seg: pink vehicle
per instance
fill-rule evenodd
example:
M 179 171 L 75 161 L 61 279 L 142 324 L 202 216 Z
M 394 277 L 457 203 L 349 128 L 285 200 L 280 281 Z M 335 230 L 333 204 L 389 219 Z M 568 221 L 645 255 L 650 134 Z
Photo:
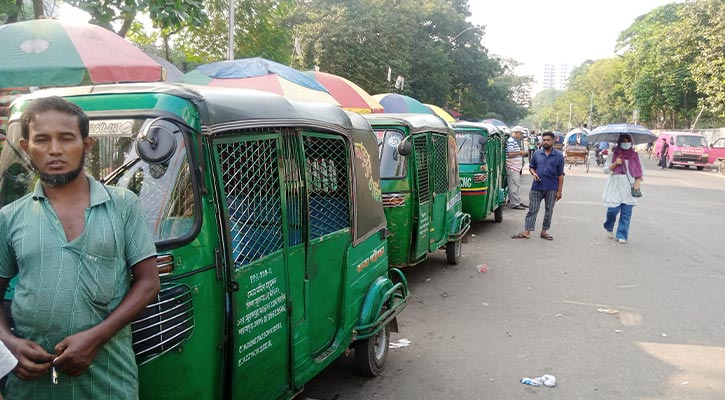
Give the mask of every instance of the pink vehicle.
M 669 148 L 667 153 L 667 167 L 671 168 L 676 165 L 688 167 L 691 166 L 696 166 L 698 170 L 703 170 L 710 160 L 710 150 L 703 135 L 697 133 L 683 132 L 661 132 L 658 138 L 655 142 L 654 154 L 660 159 L 662 144 L 662 138 L 666 139 L 669 144 Z
M 725 136 L 717 139 L 712 143 L 710 144 L 710 148 L 709 163 L 713 163 L 713 166 L 718 167 L 721 174 L 725 175 Z

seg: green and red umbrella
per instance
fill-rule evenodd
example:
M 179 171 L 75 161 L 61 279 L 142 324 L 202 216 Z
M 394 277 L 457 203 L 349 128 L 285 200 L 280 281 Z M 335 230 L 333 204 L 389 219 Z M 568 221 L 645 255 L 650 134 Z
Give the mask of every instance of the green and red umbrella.
M 340 76 L 328 73 L 316 71 L 306 71 L 305 74 L 313 79 L 324 87 L 337 102 L 339 102 L 342 108 L 351 111 L 359 113 L 380 113 L 384 112 L 383 106 L 362 88 L 353 82 Z
M 162 67 L 139 49 L 116 34 L 99 26 L 88 24 L 75 24 L 43 19 L 0 25 L 0 88 L 25 87 L 72 86 L 83 84 L 125 82 L 147 82 L 162 81 L 164 73 Z
M 436 115 L 434 111 L 419 101 L 411 97 L 394 93 L 389 93 L 385 94 L 379 94 L 372 96 L 384 107 L 385 113 L 406 113 L 429 114 Z

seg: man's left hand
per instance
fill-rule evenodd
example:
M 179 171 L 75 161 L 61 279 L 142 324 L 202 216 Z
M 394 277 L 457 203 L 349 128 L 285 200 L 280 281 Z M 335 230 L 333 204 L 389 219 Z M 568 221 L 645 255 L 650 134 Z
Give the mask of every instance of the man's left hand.
M 561 191 L 558 191 L 556 194 L 556 201 L 558 201 L 562 198 L 563 194 Z
M 54 366 L 68 375 L 74 377 L 81 375 L 92 363 L 103 343 L 90 329 L 67 337 L 55 346 L 55 351 L 58 356 L 54 361 Z

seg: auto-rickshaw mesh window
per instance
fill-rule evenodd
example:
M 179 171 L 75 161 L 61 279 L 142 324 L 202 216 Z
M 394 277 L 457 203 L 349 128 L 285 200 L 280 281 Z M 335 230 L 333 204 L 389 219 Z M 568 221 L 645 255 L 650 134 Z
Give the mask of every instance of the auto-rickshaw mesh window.
M 282 159 L 282 171 L 286 209 L 289 246 L 295 246 L 303 243 L 303 239 L 303 213 L 304 209 L 303 196 L 304 179 L 302 176 L 299 160 L 301 159 L 297 134 L 295 131 L 284 131 L 282 137 L 283 143 L 281 155 Z
M 349 198 L 349 175 L 346 146 L 344 140 L 336 137 L 317 135 L 313 136 L 305 134 L 303 138 L 305 158 L 305 170 L 309 200 L 309 218 L 310 240 L 315 238 L 350 227 Z
M 417 176 L 416 177 L 416 185 L 418 193 L 419 202 L 425 202 L 430 200 L 429 166 L 428 160 L 427 139 L 425 135 L 421 135 L 414 137 L 413 144 L 415 156 Z
M 480 141 L 481 135 L 477 133 L 456 133 L 457 155 L 458 164 L 486 164 L 485 148 Z
M 447 136 L 437 135 L 432 135 L 433 153 L 434 151 L 432 174 L 433 172 L 433 191 L 436 193 L 446 193 L 448 190 L 448 184 L 447 149 L 448 147 Z
M 217 145 L 222 184 L 229 211 L 229 225 L 232 244 L 232 257 L 235 267 L 240 267 L 281 249 L 283 245 L 282 214 L 279 173 L 277 157 L 277 140 L 273 138 L 230 143 L 221 143 Z

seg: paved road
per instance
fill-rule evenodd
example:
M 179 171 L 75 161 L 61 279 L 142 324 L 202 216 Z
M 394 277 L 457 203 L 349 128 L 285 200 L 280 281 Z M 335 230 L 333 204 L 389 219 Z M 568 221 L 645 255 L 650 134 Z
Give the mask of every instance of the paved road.
M 426 263 L 405 270 L 412 292 L 411 302 L 399 319 L 401 333 L 392 335 L 393 342 L 405 337 L 413 342 L 408 348 L 391 349 L 383 375 L 372 379 L 358 376 L 351 356 L 343 356 L 306 386 L 298 399 L 529 399 L 673 399 L 725 399 L 725 245 L 725 178 L 714 171 L 655 169 L 654 161 L 646 160 L 642 199 L 634 211 L 629 243 L 623 245 L 606 238 L 602 225 L 604 210 L 599 197 L 607 176 L 595 167 L 587 175 L 579 165 L 568 172 L 563 199 L 557 204 L 551 233 L 556 240 L 549 242 L 535 236 L 528 240 L 509 239 L 522 228 L 525 211 L 507 210 L 501 225 L 488 220 L 474 226 L 460 266 L 446 266 L 444 253 L 434 255 Z M 559 382 L 556 388 L 530 387 L 519 383 L 520 377 L 554 374 Z M 489 271 L 479 274 L 477 266 L 486 264 Z M 530 184 L 529 175 L 524 175 L 524 188 Z

